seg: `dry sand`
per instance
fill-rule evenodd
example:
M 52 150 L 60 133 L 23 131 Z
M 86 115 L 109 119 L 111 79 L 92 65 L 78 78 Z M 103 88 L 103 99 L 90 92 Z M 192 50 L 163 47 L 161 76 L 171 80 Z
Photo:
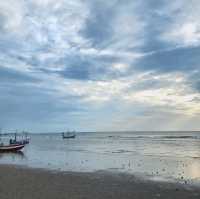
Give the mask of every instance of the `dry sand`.
M 200 188 L 173 183 L 159 182 L 154 182 L 147 180 L 146 181 L 135 177 L 131 175 L 119 174 L 111 174 L 103 172 L 89 173 L 57 172 L 57 173 L 39 169 L 33 169 L 4 165 L 0 165 L 0 199 L 113 199 L 155 199 L 159 198 L 164 199 L 200 199 Z

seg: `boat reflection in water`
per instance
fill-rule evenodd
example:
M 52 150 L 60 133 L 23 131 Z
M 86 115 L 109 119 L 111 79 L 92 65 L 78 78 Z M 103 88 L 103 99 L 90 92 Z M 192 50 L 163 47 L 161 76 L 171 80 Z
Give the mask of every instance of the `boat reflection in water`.
M 21 159 L 20 160 L 27 158 L 26 157 L 22 151 L 17 151 L 13 152 L 8 152 L 0 153 L 0 158 L 8 158 L 13 160 L 17 159 Z

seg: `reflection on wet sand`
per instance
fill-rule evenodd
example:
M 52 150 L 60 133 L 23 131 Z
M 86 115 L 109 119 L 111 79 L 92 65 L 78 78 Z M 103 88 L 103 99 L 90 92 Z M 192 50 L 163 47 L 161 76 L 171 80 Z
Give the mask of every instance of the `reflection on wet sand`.
M 199 164 L 196 162 L 192 163 L 191 166 L 190 164 L 188 169 L 190 174 L 190 175 L 193 179 L 197 179 L 200 178 L 200 171 Z

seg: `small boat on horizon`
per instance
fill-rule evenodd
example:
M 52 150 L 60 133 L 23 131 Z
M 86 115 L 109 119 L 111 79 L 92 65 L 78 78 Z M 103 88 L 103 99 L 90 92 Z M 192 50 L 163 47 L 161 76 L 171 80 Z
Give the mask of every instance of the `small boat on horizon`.
M 65 139 L 75 138 L 76 136 L 75 132 L 70 132 L 64 133 L 64 131 L 62 134 L 62 138 Z

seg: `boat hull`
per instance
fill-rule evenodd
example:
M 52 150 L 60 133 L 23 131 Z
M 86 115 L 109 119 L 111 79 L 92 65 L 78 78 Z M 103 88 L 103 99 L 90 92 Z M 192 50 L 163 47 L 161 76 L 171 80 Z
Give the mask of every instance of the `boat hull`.
M 76 134 L 67 132 L 66 135 L 63 131 L 62 136 L 62 138 L 65 139 L 75 138 L 76 136 Z
M 71 136 L 63 136 L 63 139 L 67 139 L 74 138 L 77 136 L 73 135 Z
M 24 148 L 25 144 L 14 144 L 12 145 L 0 146 L 0 153 L 3 152 L 14 152 L 19 151 Z

